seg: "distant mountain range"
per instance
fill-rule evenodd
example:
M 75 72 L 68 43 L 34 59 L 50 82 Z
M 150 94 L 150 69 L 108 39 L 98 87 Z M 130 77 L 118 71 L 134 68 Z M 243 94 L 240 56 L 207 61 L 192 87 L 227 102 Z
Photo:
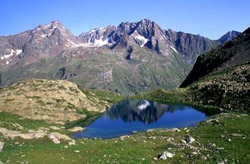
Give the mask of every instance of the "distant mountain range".
M 0 85 L 8 85 L 21 80 L 31 78 L 60 79 L 66 79 L 77 83 L 78 85 L 90 88 L 106 89 L 122 93 L 127 95 L 158 88 L 170 89 L 179 86 L 191 69 L 198 56 L 222 43 L 232 39 L 237 36 L 240 32 L 229 32 L 218 40 L 213 40 L 197 35 L 190 34 L 182 32 L 176 32 L 172 30 L 165 30 L 151 20 L 144 19 L 140 21 L 131 23 L 126 22 L 116 26 L 110 26 L 94 29 L 75 37 L 70 31 L 64 28 L 60 22 L 56 21 L 44 25 L 40 25 L 32 30 L 29 30 L 16 35 L 0 37 Z

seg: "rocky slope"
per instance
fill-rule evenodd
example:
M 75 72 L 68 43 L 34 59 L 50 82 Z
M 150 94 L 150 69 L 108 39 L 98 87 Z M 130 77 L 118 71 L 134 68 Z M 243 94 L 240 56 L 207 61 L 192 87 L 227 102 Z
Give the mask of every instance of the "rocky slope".
M 66 79 L 76 83 L 84 87 L 92 88 L 105 89 L 118 92 L 125 94 L 130 94 L 152 89 L 161 88 L 169 89 L 178 86 L 190 70 L 192 65 L 198 55 L 218 45 L 218 41 L 213 41 L 198 35 L 187 34 L 182 32 L 176 32 L 172 30 L 164 30 L 154 22 L 146 19 L 136 22 L 128 23 L 130 22 L 121 23 L 118 27 L 112 26 L 91 30 L 76 37 L 68 30 L 64 28 L 60 22 L 54 21 L 48 24 L 41 25 L 32 30 L 26 31 L 17 35 L 0 37 L 0 85 L 10 85 L 18 81 L 31 78 L 60 79 Z
M 0 112 L 6 112 L 16 114 L 21 116 L 25 118 L 37 120 L 44 120 L 49 122 L 53 122 L 62 124 L 67 121 L 73 121 L 85 118 L 88 111 L 93 112 L 102 112 L 111 105 L 108 101 L 98 97 L 96 93 L 89 90 L 84 90 L 84 92 L 78 88 L 76 84 L 67 81 L 59 80 L 55 81 L 38 79 L 39 80 L 30 80 L 14 84 L 8 87 L 0 88 Z
M 191 85 L 189 90 L 191 99 L 199 104 L 204 105 L 209 105 L 219 107 L 223 110 L 227 110 L 241 112 L 250 112 L 249 105 L 250 107 L 250 63 L 228 69 L 227 70 L 221 71 L 206 77 L 200 81 L 196 83 Z
M 196 62 L 193 68 L 187 77 L 181 85 L 181 87 L 185 87 L 207 75 L 216 71 L 246 63 L 250 60 L 250 28 L 244 31 L 244 32 L 234 39 L 233 40 L 223 44 L 212 50 L 198 57 Z
M 34 62 L 37 62 L 40 58 L 58 56 L 61 52 L 61 51 L 67 47 L 69 47 L 73 44 L 79 43 L 73 34 L 68 30 L 63 27 L 61 23 L 57 21 L 52 22 L 44 25 L 40 25 L 32 30 L 29 30 L 19 34 L 11 36 L 4 36 L 0 37 L 0 52 L 1 56 L 0 65 L 8 66 L 12 66 L 21 61 L 27 64 Z
M 187 33 L 181 32 L 176 32 L 170 29 L 166 31 L 166 34 L 174 45 L 174 46 L 178 52 L 178 53 L 182 54 L 182 58 L 188 63 L 192 65 L 194 64 L 198 56 L 210 50 L 216 46 L 219 45 L 219 42 L 203 37 L 199 35 L 195 35 Z
M 187 87 L 190 96 L 190 100 L 201 105 L 209 105 L 221 108 L 221 110 L 225 110 L 245 112 L 249 112 L 250 78 L 250 28 L 244 31 L 244 32 L 234 39 L 214 49 L 207 53 L 200 56 L 197 60 L 192 70 L 180 87 Z

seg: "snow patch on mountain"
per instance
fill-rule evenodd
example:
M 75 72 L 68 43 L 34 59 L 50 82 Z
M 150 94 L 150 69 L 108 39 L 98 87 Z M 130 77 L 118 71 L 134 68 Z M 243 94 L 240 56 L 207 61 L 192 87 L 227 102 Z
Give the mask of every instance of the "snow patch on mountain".
M 177 53 L 179 52 L 172 46 L 170 46 L 171 49 Z
M 99 40 L 95 40 L 94 43 L 95 46 L 100 47 L 105 45 L 108 44 L 108 39 L 103 40 L 103 38 L 102 36 Z
M 19 55 L 21 52 L 22 54 L 22 50 L 20 49 L 15 50 L 11 49 L 6 49 L 5 51 L 5 55 L 1 56 L 0 59 L 2 62 L 0 63 L 4 64 L 5 62 L 6 65 L 11 64 L 9 63 L 13 60 L 12 59 L 11 57 Z
M 103 39 L 103 35 L 100 39 L 95 39 L 95 40 L 91 42 L 90 39 L 89 39 L 87 43 L 76 43 L 71 40 L 67 39 L 68 44 L 67 42 L 66 44 L 67 47 L 73 47 L 71 46 L 76 47 L 100 47 L 108 44 L 110 39 L 111 38 Z
M 130 35 L 133 36 L 135 40 L 139 40 L 141 42 L 140 47 L 142 47 L 150 40 L 141 35 L 136 31 Z
M 87 33 L 93 33 L 97 31 L 97 29 L 92 29 Z
M 14 49 L 9 50 L 11 49 L 6 49 L 7 53 L 8 52 L 10 53 L 2 56 L 1 57 L 2 60 L 7 59 L 15 55 L 18 55 L 23 52 L 22 51 L 21 49 L 13 50 Z
M 42 34 L 41 37 L 44 38 L 48 36 L 46 34 Z

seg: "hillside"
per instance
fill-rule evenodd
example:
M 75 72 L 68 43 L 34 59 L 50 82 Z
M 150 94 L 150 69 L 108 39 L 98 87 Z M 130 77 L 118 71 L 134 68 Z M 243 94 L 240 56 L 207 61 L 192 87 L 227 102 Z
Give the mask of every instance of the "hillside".
M 250 103 L 250 64 L 248 63 L 246 64 L 230 68 L 220 71 L 216 72 L 207 76 L 206 76 L 199 81 L 195 83 L 190 85 L 189 89 L 192 100 L 202 105 L 210 105 L 220 107 L 222 111 L 224 110 L 241 112 L 245 112 L 249 113 L 250 111 L 249 107 Z
M 233 40 L 219 46 L 204 54 L 199 56 L 193 68 L 187 77 L 178 89 L 169 91 L 159 90 L 138 95 L 137 97 L 158 100 L 158 101 L 173 102 L 201 106 L 210 108 L 206 110 L 207 112 L 211 108 L 216 108 L 221 111 L 250 112 L 249 106 L 250 84 L 250 27 Z
M 117 99 L 121 98 L 118 94 L 114 94 L 109 92 L 99 91 L 95 91 L 83 89 L 79 89 L 76 84 L 63 80 L 57 80 L 57 81 L 38 79 L 33 79 L 17 83 L 7 87 L 0 88 L 0 112 L 5 112 L 19 115 L 24 118 L 36 120 L 43 120 L 48 122 L 64 124 L 66 122 L 70 122 L 78 120 L 83 119 L 88 116 L 89 112 L 94 113 L 98 113 L 102 112 L 108 108 L 113 104 L 112 99 Z
M 248 28 L 241 34 L 237 37 L 231 41 L 227 42 L 208 52 L 198 57 L 196 62 L 193 68 L 186 78 L 179 87 L 186 87 L 194 82 L 198 81 L 200 79 L 205 76 L 215 72 L 221 70 L 242 64 L 247 63 L 250 59 L 250 28 Z

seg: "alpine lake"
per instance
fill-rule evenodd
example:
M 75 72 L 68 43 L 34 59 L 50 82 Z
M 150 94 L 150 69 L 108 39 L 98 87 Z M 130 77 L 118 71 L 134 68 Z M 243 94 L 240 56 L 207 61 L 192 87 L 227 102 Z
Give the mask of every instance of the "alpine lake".
M 125 99 L 113 105 L 110 109 L 105 112 L 97 119 L 86 127 L 84 131 L 79 132 L 72 134 L 72 138 L 76 139 L 81 138 L 97 138 L 108 139 L 131 134 L 136 131 L 147 131 L 148 129 L 165 128 L 174 128 L 193 127 L 197 123 L 202 121 L 208 118 L 208 116 L 200 110 L 196 109 L 193 107 L 182 105 L 165 104 L 153 101 L 133 99 Z

